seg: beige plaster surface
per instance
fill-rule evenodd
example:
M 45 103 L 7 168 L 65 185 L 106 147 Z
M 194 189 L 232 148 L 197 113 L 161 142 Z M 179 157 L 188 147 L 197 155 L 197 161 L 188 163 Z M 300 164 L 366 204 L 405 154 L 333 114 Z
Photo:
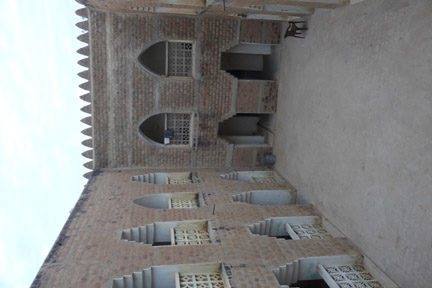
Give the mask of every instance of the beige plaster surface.
M 432 0 L 371 0 L 331 11 L 319 12 L 312 17 L 306 39 L 286 39 L 283 43 L 276 129 L 275 152 L 277 159 L 276 169 L 297 188 L 299 200 L 313 204 L 401 287 L 431 287 L 432 279 L 431 267 L 432 259 L 432 156 Z

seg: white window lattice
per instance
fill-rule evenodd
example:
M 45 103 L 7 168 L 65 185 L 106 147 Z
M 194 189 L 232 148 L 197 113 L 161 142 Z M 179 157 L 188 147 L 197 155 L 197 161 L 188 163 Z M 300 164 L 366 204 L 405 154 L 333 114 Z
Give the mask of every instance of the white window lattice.
M 289 224 L 293 231 L 298 235 L 300 239 L 322 239 L 331 238 L 331 236 L 327 231 L 322 225 L 323 224 L 299 224 L 295 225 L 293 224 Z
M 174 241 L 175 245 L 181 246 L 190 245 L 197 245 L 210 244 L 210 238 L 207 229 L 206 225 L 200 223 L 195 224 L 189 223 L 187 224 L 182 224 L 177 226 L 173 228 L 174 236 Z
M 180 114 L 174 113 L 172 114 L 167 114 L 166 123 L 166 129 L 171 130 L 172 132 L 172 136 L 170 139 L 170 144 L 177 145 L 189 145 L 190 134 L 191 116 L 190 114 Z
M 189 209 L 196 208 L 198 207 L 198 203 L 196 199 L 181 199 L 171 198 L 170 201 L 170 209 Z
M 383 286 L 376 280 L 373 277 L 365 268 L 362 264 L 355 264 L 353 265 L 329 266 L 322 266 L 334 282 L 341 288 L 382 288 Z
M 273 177 L 252 177 L 253 181 L 257 183 L 273 184 L 277 184 L 277 182 L 275 178 Z
M 191 184 L 192 182 L 192 180 L 187 178 L 180 178 L 172 177 L 168 177 L 168 184 Z
M 179 287 L 182 288 L 220 288 L 225 287 L 221 273 L 178 273 L 178 279 Z
M 168 42 L 167 55 L 167 72 L 168 76 L 173 76 L 192 77 L 192 43 L 184 42 Z
M 175 173 L 171 174 L 167 174 L 167 184 L 189 184 L 193 183 L 191 178 L 191 174 L 189 173 Z

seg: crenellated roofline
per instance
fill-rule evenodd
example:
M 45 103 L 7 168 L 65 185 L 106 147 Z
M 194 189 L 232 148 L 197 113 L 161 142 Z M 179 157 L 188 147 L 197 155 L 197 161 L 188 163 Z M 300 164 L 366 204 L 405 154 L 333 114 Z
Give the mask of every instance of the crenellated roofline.
M 86 45 L 76 51 L 80 54 L 86 56 L 85 58 L 79 60 L 78 64 L 84 67 L 86 69 L 78 73 L 78 76 L 86 80 L 78 86 L 82 89 L 89 92 L 79 96 L 84 101 L 89 103 L 82 107 L 80 110 L 91 115 L 82 119 L 81 122 L 90 126 L 82 131 L 83 134 L 90 137 L 82 142 L 84 146 L 91 149 L 84 151 L 82 154 L 85 158 L 94 159 L 93 142 L 92 109 L 91 100 L 92 102 L 91 89 L 90 64 L 89 54 L 90 55 L 89 41 L 90 39 L 89 33 L 88 10 L 87 8 L 81 8 L 76 11 L 76 15 L 83 17 L 85 20 L 77 23 L 76 26 L 84 31 L 82 34 L 77 37 L 77 39 Z M 91 170 L 83 175 L 86 178 L 90 178 L 93 172 L 94 166 L 93 161 L 89 161 L 84 164 L 84 168 L 85 167 Z

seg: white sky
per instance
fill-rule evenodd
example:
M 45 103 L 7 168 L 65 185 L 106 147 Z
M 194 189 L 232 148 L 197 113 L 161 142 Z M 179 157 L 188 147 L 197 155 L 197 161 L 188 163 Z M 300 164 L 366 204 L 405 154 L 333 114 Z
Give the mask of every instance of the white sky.
M 85 44 L 75 39 L 82 31 L 74 25 L 82 19 L 74 13 L 79 8 L 79 4 L 72 0 L 48 0 L 32 1 L 0 0 L 0 7 L 0 194 L 0 287 L 29 287 L 75 204 L 86 182 L 82 175 L 87 170 L 81 166 L 87 160 L 79 154 L 86 149 L 80 144 L 85 137 L 79 132 L 87 126 L 81 123 L 80 119 L 89 115 L 82 113 L 79 109 L 86 104 L 77 97 L 83 93 L 77 86 L 84 81 L 75 74 L 85 69 L 75 63 L 82 57 L 75 51 Z

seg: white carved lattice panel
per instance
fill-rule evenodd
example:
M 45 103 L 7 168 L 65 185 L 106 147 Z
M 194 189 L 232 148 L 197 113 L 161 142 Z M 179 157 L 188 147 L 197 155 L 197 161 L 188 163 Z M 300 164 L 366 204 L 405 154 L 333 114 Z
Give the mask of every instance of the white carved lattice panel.
M 273 177 L 252 177 L 253 181 L 257 183 L 273 184 L 277 184 L 277 182 L 275 178 Z
M 382 288 L 383 286 L 376 280 L 373 277 L 365 268 L 364 266 L 359 264 L 353 265 L 329 266 L 323 266 L 326 271 L 330 277 L 334 280 L 337 285 L 342 288 Z
M 206 225 L 189 223 L 187 224 L 181 224 L 177 226 L 173 229 L 174 231 L 174 239 L 175 245 L 181 246 L 188 245 L 197 245 L 210 244 L 210 239 L 209 234 L 206 228 Z
M 172 198 L 170 199 L 171 203 L 171 209 L 189 209 L 196 208 L 198 207 L 198 203 L 196 199 L 180 199 Z
M 179 273 L 179 280 L 180 288 L 220 288 L 225 287 L 223 281 L 221 273 Z
M 168 184 L 191 184 L 192 182 L 192 180 L 188 178 L 182 178 L 172 177 L 168 177 Z
M 192 43 L 184 42 L 168 42 L 168 76 L 177 76 L 192 77 Z
M 327 231 L 322 225 L 323 224 L 300 224 L 296 225 L 292 224 L 289 224 L 293 231 L 298 235 L 300 239 L 322 239 L 331 238 L 331 236 Z
M 173 132 L 172 138 L 170 140 L 170 144 L 177 145 L 189 145 L 190 137 L 191 114 L 184 114 L 172 113 L 167 115 L 167 129 Z

